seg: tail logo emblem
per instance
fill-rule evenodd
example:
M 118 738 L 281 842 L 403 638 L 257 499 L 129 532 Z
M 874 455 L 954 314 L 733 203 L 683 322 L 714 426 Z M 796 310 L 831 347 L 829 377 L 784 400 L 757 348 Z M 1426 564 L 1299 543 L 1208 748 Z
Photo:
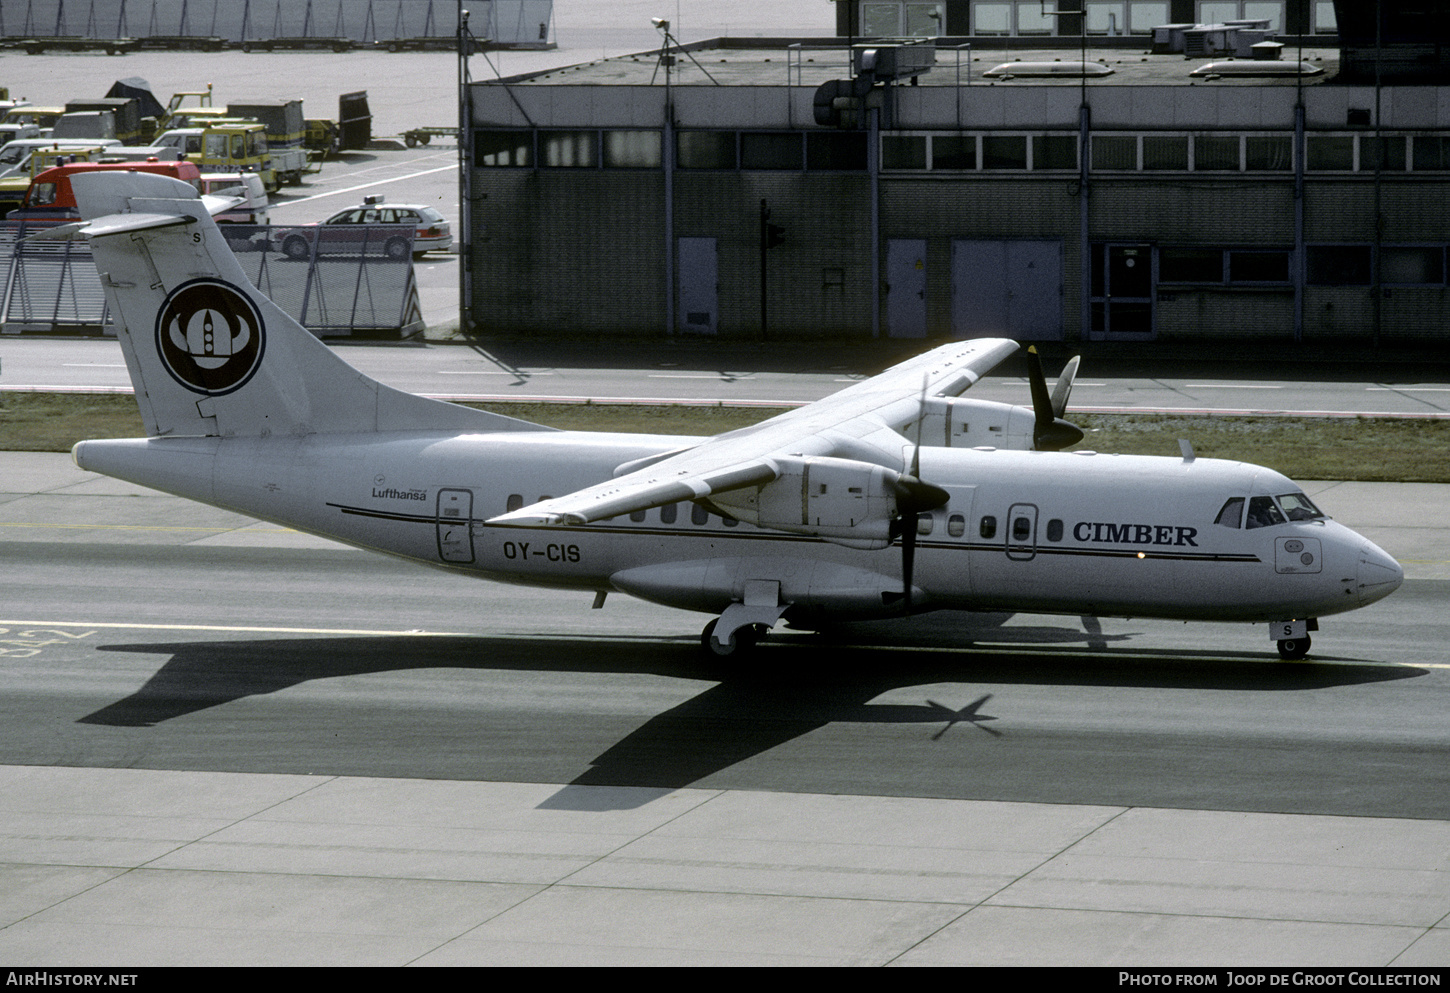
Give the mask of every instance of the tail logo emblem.
M 244 386 L 260 366 L 266 338 L 259 312 L 247 295 L 234 285 L 215 279 L 197 279 L 179 286 L 169 294 L 158 314 L 156 332 L 157 349 L 164 365 L 175 380 L 190 391 L 209 396 L 228 394 Z

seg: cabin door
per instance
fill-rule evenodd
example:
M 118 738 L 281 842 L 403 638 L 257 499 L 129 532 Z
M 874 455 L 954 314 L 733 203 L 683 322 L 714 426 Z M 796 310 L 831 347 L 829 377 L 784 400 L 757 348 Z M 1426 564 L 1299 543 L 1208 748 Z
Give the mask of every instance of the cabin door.
M 472 563 L 475 559 L 472 538 L 472 491 L 468 489 L 440 489 L 437 498 L 437 512 L 436 525 L 439 554 L 442 561 L 453 563 Z

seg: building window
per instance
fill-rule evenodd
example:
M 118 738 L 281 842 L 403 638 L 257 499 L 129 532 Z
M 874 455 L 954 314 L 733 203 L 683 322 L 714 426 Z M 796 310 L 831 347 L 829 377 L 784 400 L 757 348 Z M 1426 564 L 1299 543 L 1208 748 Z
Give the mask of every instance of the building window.
M 869 38 L 908 37 L 919 38 L 934 38 L 945 34 L 945 4 L 940 2 L 922 2 L 918 0 L 865 0 L 860 5 L 861 36 Z
M 1414 136 L 1412 140 L 1413 154 L 1413 167 L 1415 171 L 1442 171 L 1450 169 L 1450 140 L 1442 137 Z
M 660 131 L 634 131 L 621 130 L 603 132 L 603 167 L 627 169 L 656 169 L 662 167 L 662 136 Z
M 1097 0 L 1087 0 L 1087 34 L 1092 35 L 1109 35 L 1146 34 L 1151 33 L 1153 26 L 1171 23 L 1170 4 L 1166 2 L 1136 2 L 1132 0 L 1116 0 L 1112 2 L 1101 2 Z
M 1247 136 L 1244 143 L 1245 169 L 1252 171 L 1288 171 L 1292 169 L 1292 139 L 1287 136 Z
M 681 131 L 676 135 L 677 153 L 677 166 L 682 169 L 722 169 L 733 170 L 737 167 L 736 152 L 736 133 L 727 131 Z
M 1380 251 L 1380 279 L 1383 284 L 1404 285 L 1443 285 L 1445 281 L 1445 250 L 1441 246 L 1424 247 L 1382 247 Z
M 1164 248 L 1159 249 L 1159 282 L 1164 283 L 1193 283 L 1222 284 L 1224 280 L 1223 253 L 1221 249 L 1192 248 Z
M 1138 166 L 1137 157 L 1138 138 L 1126 136 L 1093 136 L 1091 144 L 1091 165 L 1094 170 L 1136 170 Z
M 1277 32 L 1283 30 L 1285 5 L 1281 0 L 1202 0 L 1198 4 L 1197 24 L 1215 24 L 1236 20 L 1267 20 L 1269 29 Z
M 544 166 L 554 168 L 596 168 L 598 164 L 598 133 L 593 131 L 540 131 L 541 162 Z
M 1313 285 L 1370 285 L 1372 268 L 1370 245 L 1326 246 L 1307 246 L 1306 263 L 1308 282 Z
M 1034 170 L 1072 170 L 1078 168 L 1077 138 L 1071 135 L 1039 135 L 1032 138 L 1032 166 Z
M 1364 136 L 1359 139 L 1359 166 L 1362 171 L 1373 171 L 1377 168 L 1386 171 L 1405 171 L 1408 164 L 1406 149 L 1406 139 L 1401 136 L 1383 136 L 1378 139 L 1372 136 Z
M 473 164 L 480 168 L 528 168 L 534 165 L 534 133 L 527 130 L 477 130 L 473 136 Z
M 474 137 L 474 164 L 478 167 L 528 167 L 532 165 L 533 140 L 531 131 L 476 131 Z
M 1025 170 L 1027 166 L 1027 143 L 1026 136 L 1016 135 L 987 135 L 982 137 L 982 168 L 987 169 L 1010 169 Z
M 1058 33 L 1057 3 L 1038 0 L 976 0 L 972 5 L 972 34 L 977 35 L 1007 36 L 1054 35 Z M 1062 28 L 1067 33 L 1080 35 L 1078 17 L 1066 18 L 1072 23 Z
M 1186 171 L 1188 167 L 1188 140 L 1186 136 L 1145 136 L 1142 140 L 1142 168 L 1146 171 Z
M 867 135 L 863 132 L 807 132 L 807 169 L 814 171 L 863 171 L 867 169 Z
M 1240 171 L 1240 139 L 1236 136 L 1197 136 L 1194 142 L 1194 171 Z
M 801 132 L 782 132 L 750 133 L 741 133 L 741 168 L 757 170 L 790 170 L 799 171 L 804 167 Z
M 931 165 L 934 170 L 974 170 L 977 166 L 977 140 L 975 136 L 933 136 L 931 143 Z
M 927 166 L 927 138 L 923 136 L 902 136 L 882 135 L 882 168 L 887 169 L 910 170 L 925 170 Z
M 1228 265 L 1229 281 L 1234 284 L 1249 283 L 1288 283 L 1290 279 L 1290 252 L 1286 250 L 1230 250 L 1228 254 Z
M 1307 168 L 1312 171 L 1354 171 L 1354 137 L 1311 136 L 1306 139 L 1307 153 Z

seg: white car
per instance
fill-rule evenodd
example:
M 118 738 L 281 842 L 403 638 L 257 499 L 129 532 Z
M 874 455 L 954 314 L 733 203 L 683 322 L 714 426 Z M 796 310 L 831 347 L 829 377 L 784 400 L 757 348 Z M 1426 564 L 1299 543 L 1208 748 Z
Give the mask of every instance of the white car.
M 412 251 L 415 257 L 427 251 L 446 251 L 452 247 L 451 229 L 442 214 L 431 206 L 403 204 L 386 204 L 378 200 L 371 200 L 362 205 L 339 212 L 321 223 L 285 229 L 273 235 L 274 241 L 288 258 L 303 260 L 311 256 L 315 241 L 318 254 L 349 254 L 368 251 L 375 246 L 381 246 L 381 252 L 390 258 L 404 258 L 409 251 L 405 233 L 376 230 L 380 228 L 413 228 Z
M 260 176 L 252 172 L 236 173 L 202 173 L 200 177 L 203 194 L 221 194 L 226 193 L 243 198 L 243 202 L 214 218 L 220 223 L 235 223 L 255 225 L 265 225 L 269 223 L 269 199 Z

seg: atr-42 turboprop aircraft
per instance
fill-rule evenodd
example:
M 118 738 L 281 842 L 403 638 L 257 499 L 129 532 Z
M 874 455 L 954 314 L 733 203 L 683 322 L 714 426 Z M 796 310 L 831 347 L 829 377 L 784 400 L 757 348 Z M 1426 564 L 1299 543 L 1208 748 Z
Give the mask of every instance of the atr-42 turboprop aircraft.
M 743 650 L 779 621 L 804 627 L 949 609 L 1264 622 L 1285 658 L 1303 657 L 1318 618 L 1373 603 L 1401 585 L 1400 565 L 1373 543 L 1322 514 L 1295 483 L 1269 468 L 1210 459 L 1145 457 L 1058 451 L 1083 437 L 1062 415 L 1076 362 L 1050 395 L 1032 356 L 1033 409 L 959 397 L 986 372 L 1019 348 L 1011 340 L 981 339 L 943 345 L 825 399 L 743 429 L 708 438 L 562 431 L 396 391 L 355 372 L 251 285 L 210 217 L 232 201 L 200 197 L 184 182 L 155 174 L 75 175 L 82 220 L 38 237 L 89 237 L 149 438 L 80 442 L 73 451 L 78 466 L 348 543 L 499 581 L 594 592 L 597 607 L 609 591 L 715 615 L 701 638 L 719 656 Z

